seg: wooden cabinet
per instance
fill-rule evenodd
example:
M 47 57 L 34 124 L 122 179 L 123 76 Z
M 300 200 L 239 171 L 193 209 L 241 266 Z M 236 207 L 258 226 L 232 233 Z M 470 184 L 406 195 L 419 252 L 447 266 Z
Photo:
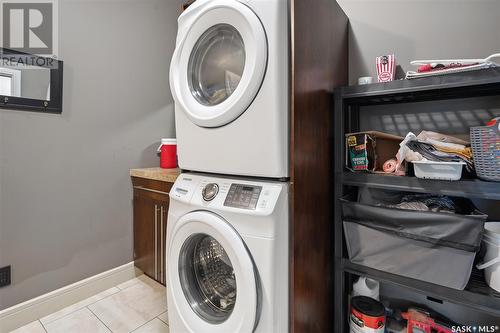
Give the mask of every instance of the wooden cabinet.
M 169 198 L 168 193 L 174 183 L 134 177 L 132 177 L 133 189 L 134 194 L 133 201 L 134 262 L 136 267 L 143 271 L 145 274 L 164 285 L 166 280 L 165 273 L 165 261 L 166 231 L 169 202 Z

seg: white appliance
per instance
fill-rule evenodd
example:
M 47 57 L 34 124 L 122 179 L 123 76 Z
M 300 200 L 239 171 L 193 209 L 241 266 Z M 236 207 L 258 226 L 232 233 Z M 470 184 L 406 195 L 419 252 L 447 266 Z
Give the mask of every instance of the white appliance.
M 265 182 L 232 178 L 217 178 L 196 174 L 185 173 L 179 176 L 170 193 L 170 204 L 168 218 L 166 255 L 167 259 L 167 292 L 169 323 L 171 332 L 209 333 L 214 332 L 258 332 L 288 332 L 288 223 L 289 211 L 288 184 L 281 182 Z
M 197 0 L 179 17 L 177 42 L 170 69 L 170 84 L 175 103 L 176 132 L 178 141 L 178 153 L 179 165 L 182 169 L 212 173 L 277 178 L 286 178 L 289 174 L 289 82 L 288 77 L 289 65 L 288 0 Z

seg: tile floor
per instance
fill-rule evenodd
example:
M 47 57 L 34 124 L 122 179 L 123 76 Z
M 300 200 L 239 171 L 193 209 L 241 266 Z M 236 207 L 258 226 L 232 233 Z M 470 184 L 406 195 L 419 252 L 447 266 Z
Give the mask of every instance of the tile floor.
M 132 279 L 89 298 L 67 307 L 11 332 L 12 333 L 107 333 L 127 333 L 131 332 L 138 333 L 169 333 L 165 288 L 143 274 L 142 276 Z

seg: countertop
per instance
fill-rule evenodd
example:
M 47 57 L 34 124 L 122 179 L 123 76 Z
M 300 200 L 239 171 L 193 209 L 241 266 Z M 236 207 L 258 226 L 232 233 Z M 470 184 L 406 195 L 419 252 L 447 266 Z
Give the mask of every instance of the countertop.
M 153 168 L 130 169 L 130 176 L 135 177 L 155 180 L 174 183 L 181 172 L 178 168 L 175 169 L 164 169 L 157 167 Z

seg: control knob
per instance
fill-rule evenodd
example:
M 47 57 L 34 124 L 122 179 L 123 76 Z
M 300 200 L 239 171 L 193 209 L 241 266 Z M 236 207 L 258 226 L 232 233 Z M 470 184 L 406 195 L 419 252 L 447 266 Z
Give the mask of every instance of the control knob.
M 202 192 L 202 196 L 205 201 L 210 201 L 214 199 L 218 193 L 219 189 L 219 186 L 215 183 L 209 183 L 203 188 Z

